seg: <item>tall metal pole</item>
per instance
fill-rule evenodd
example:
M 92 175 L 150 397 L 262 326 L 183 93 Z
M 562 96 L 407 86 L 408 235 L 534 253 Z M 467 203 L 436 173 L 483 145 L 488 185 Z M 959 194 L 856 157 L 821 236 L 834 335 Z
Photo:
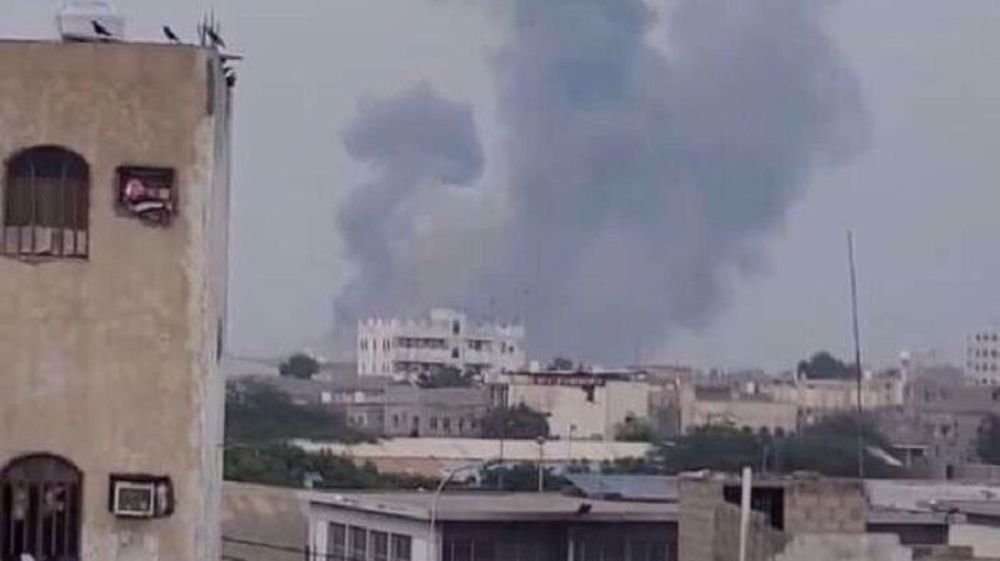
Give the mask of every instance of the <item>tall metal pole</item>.
M 537 440 L 539 456 L 537 478 L 538 492 L 540 493 L 544 491 L 544 469 L 543 465 L 544 459 L 544 451 L 545 438 L 540 436 Z
M 863 414 L 862 381 L 863 375 L 861 361 L 860 341 L 857 296 L 857 289 L 855 265 L 853 234 L 849 229 L 847 235 L 852 311 L 852 320 L 857 391 L 857 431 L 858 475 L 859 479 L 864 479 L 865 474 L 864 455 L 864 425 Z

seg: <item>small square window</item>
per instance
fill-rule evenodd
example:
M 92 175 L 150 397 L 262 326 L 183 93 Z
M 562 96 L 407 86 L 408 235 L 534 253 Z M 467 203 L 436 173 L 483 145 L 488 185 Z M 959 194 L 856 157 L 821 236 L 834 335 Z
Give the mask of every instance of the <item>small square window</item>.
M 174 183 L 174 170 L 169 168 L 125 166 L 118 168 L 117 199 L 118 210 L 125 215 L 136 217 L 148 223 L 162 225 L 169 223 L 175 212 L 176 198 L 176 191 Z

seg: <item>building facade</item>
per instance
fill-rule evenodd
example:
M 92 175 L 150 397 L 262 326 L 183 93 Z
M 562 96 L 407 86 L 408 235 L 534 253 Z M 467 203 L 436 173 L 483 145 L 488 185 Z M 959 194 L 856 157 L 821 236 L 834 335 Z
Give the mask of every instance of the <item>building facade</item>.
M 734 391 L 704 391 L 696 386 L 686 385 L 680 389 L 680 416 L 681 430 L 687 434 L 693 429 L 706 426 L 729 426 L 740 429 L 747 428 L 756 433 L 779 434 L 793 434 L 798 428 L 798 407 L 795 403 L 780 402 L 763 395 L 742 395 Z
M 422 373 L 429 373 L 446 367 L 486 374 L 517 370 L 525 363 L 524 326 L 486 322 L 471 322 L 464 312 L 447 309 L 433 309 L 425 319 L 369 318 L 358 322 L 357 355 L 358 373 L 362 375 L 390 375 L 402 379 L 412 379 Z
M 967 376 L 975 383 L 981 385 L 1000 385 L 1000 329 L 992 328 L 978 331 L 967 336 L 966 371 Z
M 308 549 L 320 558 L 334 560 L 439 561 L 488 561 L 511 560 L 559 561 L 571 560 L 677 561 L 677 513 L 675 504 L 602 500 L 569 496 L 558 493 L 532 493 L 446 492 L 439 495 L 423 492 L 397 492 L 393 493 L 314 493 L 310 504 Z
M 501 377 L 508 387 L 508 403 L 513 407 L 522 404 L 547 415 L 551 435 L 563 439 L 584 439 L 613 440 L 619 427 L 630 421 L 649 417 L 653 388 L 638 372 L 571 372 L 553 371 L 549 372 L 518 372 L 505 375 Z
M 760 385 L 759 393 L 769 396 L 774 402 L 795 404 L 798 408 L 799 426 L 809 425 L 831 414 L 856 410 L 858 403 L 858 387 L 856 379 L 812 379 L 798 377 L 793 381 Z M 862 407 L 867 411 L 901 407 L 904 403 L 905 380 L 901 375 L 894 373 L 886 375 L 866 376 L 861 382 L 861 397 Z
M 195 46 L 124 43 L 0 41 L 0 153 L 4 159 L 0 237 L 0 356 L 4 357 L 0 398 L 0 558 L 79 560 L 218 559 L 223 383 L 218 368 L 225 326 L 230 97 L 218 52 Z

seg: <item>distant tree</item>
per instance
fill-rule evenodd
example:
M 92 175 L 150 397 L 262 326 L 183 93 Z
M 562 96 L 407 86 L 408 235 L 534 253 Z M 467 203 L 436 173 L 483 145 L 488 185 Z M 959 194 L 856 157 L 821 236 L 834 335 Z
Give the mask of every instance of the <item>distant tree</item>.
M 845 413 L 828 417 L 815 424 L 805 428 L 798 434 L 788 438 L 775 440 L 768 451 L 771 462 L 777 470 L 784 472 L 803 471 L 814 471 L 828 476 L 853 477 L 858 474 L 858 415 Z M 871 449 L 880 449 L 888 454 L 889 442 L 870 417 L 864 416 L 861 420 L 866 477 L 885 478 L 900 478 L 909 476 L 904 467 L 891 465 L 881 457 L 872 453 Z
M 548 370 L 562 371 L 566 371 L 573 370 L 575 367 L 573 361 L 567 358 L 559 356 L 554 358 L 548 366 Z
M 714 425 L 694 429 L 688 434 L 671 441 L 660 443 L 654 448 L 651 459 L 667 473 L 673 474 L 683 471 L 706 469 L 728 472 L 736 472 L 748 465 L 756 466 L 761 464 L 763 448 L 761 440 L 755 435 L 745 433 L 731 426 L 723 425 Z
M 304 353 L 295 353 L 279 365 L 279 373 L 284 376 L 301 379 L 311 379 L 318 371 L 320 365 L 316 359 Z
M 424 478 L 379 473 L 372 463 L 358 466 L 346 458 L 327 453 L 309 453 L 297 447 L 284 444 L 274 444 L 234 445 L 227 447 L 224 457 L 224 476 L 226 480 L 248 482 L 287 487 L 302 487 L 308 476 L 318 476 L 314 484 L 316 488 L 324 489 L 433 488 L 434 481 Z
M 303 406 L 294 404 L 286 394 L 264 382 L 255 381 L 239 383 L 231 382 L 227 385 L 225 411 L 225 437 L 228 442 L 281 442 L 295 438 L 352 442 L 371 440 L 369 435 L 347 424 L 344 416 L 317 405 Z
M 799 361 L 797 368 L 798 372 L 806 378 L 818 380 L 823 379 L 850 379 L 856 377 L 856 371 L 853 364 L 849 365 L 836 358 L 830 353 L 826 351 L 821 351 L 814 354 L 807 360 Z
M 510 491 L 538 491 L 538 465 L 534 463 L 519 463 L 514 465 L 504 465 L 491 467 L 481 471 L 480 476 L 481 484 L 483 488 Z M 543 468 L 543 490 L 558 490 L 566 485 L 566 480 L 555 474 L 551 468 Z
M 513 408 L 501 407 L 490 409 L 482 420 L 482 434 L 484 438 L 530 439 L 540 437 L 546 437 L 550 434 L 547 418 L 544 414 L 534 410 L 523 404 L 519 404 Z
M 428 389 L 454 387 L 471 387 L 475 382 L 475 373 L 469 370 L 464 371 L 454 367 L 444 367 L 429 373 L 422 373 L 419 375 L 416 383 L 420 387 Z
M 760 466 L 765 463 L 768 470 L 783 473 L 798 471 L 812 471 L 829 476 L 851 477 L 856 475 L 858 462 L 857 418 L 853 415 L 839 415 L 830 417 L 791 436 L 777 437 L 759 432 L 745 431 L 732 426 L 710 426 L 696 429 L 689 434 L 654 446 L 650 460 L 666 473 L 704 469 L 736 473 L 744 466 Z M 903 468 L 891 465 L 887 461 L 871 452 L 870 448 L 888 450 L 887 440 L 870 419 L 864 418 L 863 423 L 866 477 L 907 477 L 907 472 Z
M 630 442 L 655 442 L 658 438 L 656 428 L 652 422 L 646 419 L 632 418 L 628 418 L 624 422 L 617 425 L 615 429 L 615 439 L 619 441 Z
M 980 458 L 983 462 L 996 465 L 1000 465 L 1000 417 L 995 414 L 991 414 L 985 418 L 980 428 L 977 441 L 977 452 Z

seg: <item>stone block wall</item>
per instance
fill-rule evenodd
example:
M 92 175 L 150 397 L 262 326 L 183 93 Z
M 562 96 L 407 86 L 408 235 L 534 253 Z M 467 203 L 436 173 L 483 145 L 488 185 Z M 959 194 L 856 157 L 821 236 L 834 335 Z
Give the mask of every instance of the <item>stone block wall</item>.
M 853 480 L 817 479 L 792 480 L 785 489 L 784 531 L 791 534 L 808 533 L 864 533 L 866 529 L 866 500 L 862 484 Z

